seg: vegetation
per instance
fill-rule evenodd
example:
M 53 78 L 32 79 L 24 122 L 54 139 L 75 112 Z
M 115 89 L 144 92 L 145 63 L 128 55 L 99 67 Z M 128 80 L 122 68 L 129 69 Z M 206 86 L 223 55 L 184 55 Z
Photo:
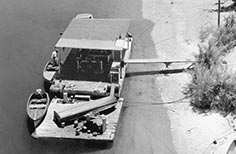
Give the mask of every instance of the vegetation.
M 192 105 L 197 108 L 207 110 L 211 109 L 215 109 L 226 113 L 235 110 L 236 106 L 236 74 L 228 73 L 227 68 L 223 59 L 224 56 L 231 51 L 231 50 L 236 44 L 236 23 L 235 16 L 231 16 L 226 18 L 223 26 L 217 29 L 211 29 L 203 30 L 200 35 L 201 43 L 199 46 L 199 53 L 196 57 L 196 62 L 194 68 L 189 72 L 192 76 L 192 81 L 186 88 L 184 92 L 186 95 L 190 97 Z

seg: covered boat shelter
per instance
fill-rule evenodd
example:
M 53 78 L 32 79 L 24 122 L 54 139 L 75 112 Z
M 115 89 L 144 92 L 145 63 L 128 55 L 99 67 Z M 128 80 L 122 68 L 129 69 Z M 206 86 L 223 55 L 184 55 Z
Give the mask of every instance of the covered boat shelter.
M 69 53 L 61 67 L 56 78 L 65 79 L 95 81 L 109 82 L 109 77 L 108 77 L 112 62 L 119 62 L 123 59 L 125 50 L 128 48 L 128 44 L 125 39 L 129 28 L 130 21 L 126 19 L 76 19 L 74 18 L 70 23 L 61 37 L 57 42 L 55 47 L 59 49 L 59 59 L 61 60 L 63 52 Z

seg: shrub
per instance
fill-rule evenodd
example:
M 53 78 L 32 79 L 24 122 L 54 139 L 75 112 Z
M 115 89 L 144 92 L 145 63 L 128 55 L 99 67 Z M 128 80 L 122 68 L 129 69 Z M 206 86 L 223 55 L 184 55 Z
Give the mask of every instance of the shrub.
M 189 72 L 192 76 L 192 80 L 184 90 L 185 95 L 190 97 L 192 105 L 197 108 L 202 109 L 216 109 L 220 111 L 226 112 L 230 112 L 234 110 L 236 106 L 236 79 L 235 74 L 228 74 L 226 67 L 222 65 L 222 59 L 236 44 L 236 21 L 234 16 L 230 16 L 225 19 L 225 24 L 221 27 L 211 31 L 211 33 L 206 31 L 202 31 L 200 35 L 201 43 L 199 46 L 199 54 L 195 56 L 196 60 L 194 68 Z
M 235 110 L 236 104 L 236 77 L 229 74 L 224 74 L 226 75 L 222 75 L 221 79 L 222 79 L 221 83 L 218 84 L 218 90 L 215 96 L 214 100 L 211 105 L 211 108 L 220 110 L 221 111 L 226 112 L 230 112 Z
M 220 77 L 219 72 L 221 68 L 217 68 L 216 65 L 214 68 L 208 69 L 205 65 L 197 63 L 193 69 L 190 73 L 192 76 L 192 82 L 188 84 L 188 85 L 184 92 L 185 94 L 186 95 L 191 98 L 191 104 L 196 107 L 202 109 L 210 109 L 211 107 L 212 102 L 217 94 L 217 85 L 219 85 L 220 81 Z
M 236 44 L 236 22 L 235 17 L 236 16 L 232 15 L 226 18 L 225 17 L 225 22 L 223 26 L 215 30 L 212 35 L 213 36 L 211 41 L 214 42 L 215 42 L 216 46 L 224 53 L 228 53 Z

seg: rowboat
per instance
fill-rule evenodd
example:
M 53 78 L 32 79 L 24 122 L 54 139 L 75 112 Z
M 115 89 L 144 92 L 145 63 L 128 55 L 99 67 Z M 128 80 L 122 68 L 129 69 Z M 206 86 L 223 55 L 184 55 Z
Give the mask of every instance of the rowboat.
M 37 127 L 43 119 L 47 111 L 48 107 L 50 101 L 49 96 L 47 92 L 39 92 L 42 91 L 38 89 L 36 92 L 31 93 L 28 99 L 26 109 L 28 117 L 34 124 L 35 127 Z
M 46 82 L 47 81 L 52 81 L 56 73 L 59 69 L 58 67 L 53 67 L 50 61 L 48 61 L 45 66 L 43 72 L 43 76 Z

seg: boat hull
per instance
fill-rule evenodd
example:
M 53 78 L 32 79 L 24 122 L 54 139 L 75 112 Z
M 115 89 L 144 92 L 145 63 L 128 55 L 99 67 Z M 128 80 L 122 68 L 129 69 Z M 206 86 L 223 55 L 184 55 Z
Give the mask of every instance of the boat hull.
M 40 118 L 36 120 L 31 119 L 28 115 L 27 119 L 28 117 L 28 122 L 31 128 L 29 129 L 34 129 L 38 127 L 42 122 L 45 117 L 45 115 Z
M 45 81 L 50 82 L 52 81 L 57 71 L 58 70 L 48 70 L 48 67 L 50 63 L 50 61 L 48 61 L 45 66 L 43 72 L 43 76 L 45 80 Z
M 45 116 L 48 108 L 49 102 L 50 104 L 50 99 L 48 93 L 44 92 L 44 97 L 41 99 L 34 98 L 35 94 L 36 93 L 31 93 L 27 102 L 26 109 L 28 118 L 30 122 L 34 124 L 35 128 L 36 127 L 41 123 Z M 32 103 L 34 100 L 39 102 L 41 104 L 34 104 Z M 43 100 L 44 102 L 42 103 L 39 101 Z

